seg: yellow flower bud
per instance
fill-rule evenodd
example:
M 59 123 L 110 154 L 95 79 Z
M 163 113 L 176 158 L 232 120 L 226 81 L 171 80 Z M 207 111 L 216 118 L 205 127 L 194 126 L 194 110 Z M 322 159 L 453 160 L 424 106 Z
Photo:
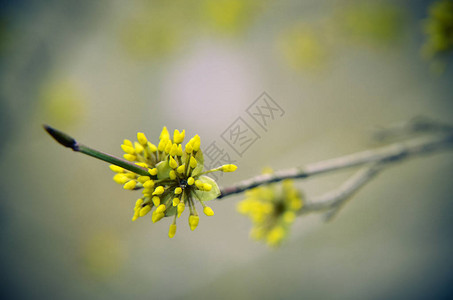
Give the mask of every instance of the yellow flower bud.
M 150 188 L 154 187 L 154 181 L 152 180 L 147 180 L 143 185 L 143 187 L 147 189 L 152 189 Z M 146 176 L 146 177 L 150 178 L 147 176 Z
M 149 142 L 147 144 L 149 148 L 149 149 L 151 152 L 155 152 L 157 151 L 157 147 L 153 144 Z
M 177 179 L 176 178 L 176 174 L 174 170 L 172 170 L 169 172 L 169 176 L 171 180 Z
M 147 205 L 141 208 L 139 213 L 140 217 L 142 217 L 149 213 L 151 210 L 151 206 L 149 205 Z
M 122 150 L 128 154 L 134 155 L 136 152 L 134 148 L 132 147 L 134 146 L 123 145 L 125 144 L 121 145 Z
M 132 142 L 130 140 L 126 139 L 124 139 L 123 142 L 124 145 L 132 147 Z
M 193 177 L 189 177 L 187 181 L 188 185 L 193 185 L 195 181 Z
M 210 191 L 212 189 L 212 185 L 208 183 L 204 183 L 203 186 L 203 190 L 208 191 Z
M 213 216 L 214 214 L 213 210 L 209 207 L 207 206 L 205 206 L 203 210 L 203 212 L 204 212 L 206 216 Z
M 158 207 L 160 204 L 160 198 L 158 196 L 154 196 L 152 197 L 152 201 L 154 205 L 154 206 Z
M 130 180 L 130 181 L 124 184 L 123 188 L 126 189 L 131 190 L 135 188 L 136 186 L 136 181 L 134 180 Z
M 178 198 L 174 198 L 172 202 L 173 207 L 174 206 L 176 206 L 180 203 L 180 199 Z
M 185 204 L 184 202 L 180 202 L 177 207 L 177 217 L 179 218 L 183 212 L 185 208 Z
M 193 147 L 191 141 L 190 141 L 186 144 L 185 148 L 185 152 L 188 154 L 191 154 L 193 151 Z
M 142 162 L 136 162 L 135 164 L 142 167 L 147 168 L 148 168 L 148 165 L 146 163 Z
M 136 174 L 135 173 L 127 172 L 129 173 L 124 173 L 124 176 L 128 177 L 126 178 L 135 179 L 136 178 Z
M 194 139 L 193 146 L 193 151 L 198 151 L 200 148 L 201 143 L 200 138 L 198 135 L 195 135 L 193 139 Z
M 198 226 L 199 220 L 199 216 L 195 215 L 190 215 L 189 218 L 189 222 L 190 228 L 192 231 L 196 229 L 195 228 Z
M 173 238 L 175 236 L 176 230 L 176 224 L 171 224 L 169 230 L 169 238 Z
M 125 159 L 132 162 L 136 160 L 138 158 L 134 155 L 129 154 L 125 154 L 123 155 L 124 159 Z
M 148 172 L 151 173 L 149 174 L 154 176 L 157 175 L 158 170 L 156 169 L 158 168 L 152 168 L 154 169 L 149 169 Z
M 162 139 L 170 139 L 170 135 L 166 127 L 167 126 L 164 126 L 159 138 Z
M 151 179 L 150 178 L 149 176 L 140 176 L 136 179 L 141 183 L 143 184 Z
M 169 161 L 169 166 L 173 169 L 174 169 L 178 166 L 176 161 L 175 160 L 171 155 Z
M 185 170 L 185 164 L 184 164 L 180 166 L 175 170 L 179 173 L 182 174 L 184 174 Z
M 169 152 L 170 155 L 172 156 L 176 156 L 178 147 L 177 144 L 173 144 Z
M 220 170 L 224 172 L 234 172 L 237 168 L 237 166 L 233 164 L 229 164 L 221 166 Z
M 153 191 L 153 189 L 144 189 L 142 192 L 145 197 L 150 197 Z
M 115 165 L 111 165 L 109 166 L 112 171 L 118 173 L 122 173 L 126 170 L 121 167 Z
M 142 153 L 144 150 L 144 148 L 140 143 L 136 142 L 134 143 L 135 151 L 138 153 Z
M 156 213 L 164 213 L 166 209 L 166 205 L 164 204 L 160 204 L 156 209 Z
M 172 149 L 172 144 L 171 140 L 168 140 L 166 145 L 165 147 L 165 151 L 167 154 L 170 153 L 171 147 Z
M 182 156 L 183 154 L 183 150 L 181 144 L 178 145 L 177 154 L 178 156 Z
M 135 207 L 140 207 L 143 203 L 143 199 L 141 198 L 139 198 L 136 202 Z
M 195 168 L 197 165 L 197 161 L 192 155 L 190 158 L 190 166 L 191 168 Z
M 159 143 L 157 148 L 160 152 L 164 151 L 167 143 L 167 140 L 165 139 L 161 139 Z
M 285 232 L 283 228 L 281 226 L 277 226 L 279 227 L 276 227 L 270 231 L 267 237 L 267 243 L 272 246 L 278 245 L 282 240 L 285 236 Z
M 123 184 L 130 180 L 126 175 L 122 174 L 116 174 L 113 178 L 113 180 L 119 184 Z
M 158 186 L 158 188 L 157 186 L 152 194 L 153 195 L 160 195 L 164 193 L 164 187 L 162 186 Z
M 155 223 L 162 219 L 165 215 L 164 213 L 156 213 L 156 211 L 154 211 L 152 215 L 152 222 Z
M 195 183 L 196 187 L 200 189 L 201 190 L 205 189 L 204 188 L 203 184 L 201 180 L 196 180 Z
M 174 142 L 179 144 L 182 143 L 185 137 L 185 131 L 184 129 L 181 133 L 176 129 L 175 129 L 173 137 L 174 137 Z
M 176 189 L 175 187 L 174 193 L 178 195 L 182 193 L 182 188 L 181 187 L 177 187 Z
M 147 145 L 148 141 L 144 133 L 140 132 L 138 132 L 137 135 L 137 139 L 140 144 L 144 146 Z
M 134 213 L 133 218 L 132 216 L 132 221 L 134 221 L 138 219 L 139 215 L 139 210 L 135 210 Z

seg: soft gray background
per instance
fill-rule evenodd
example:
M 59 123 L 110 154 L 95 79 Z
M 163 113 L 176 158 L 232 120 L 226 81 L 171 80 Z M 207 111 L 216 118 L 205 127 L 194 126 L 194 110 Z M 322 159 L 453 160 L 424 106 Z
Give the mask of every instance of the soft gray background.
M 147 217 L 131 223 L 133 205 L 140 194 L 124 190 L 112 181 L 112 173 L 105 164 L 63 148 L 52 141 L 40 127 L 44 122 L 67 131 L 85 144 L 120 156 L 122 138 L 134 139 L 137 131 L 143 131 L 155 142 L 162 127 L 185 129 L 188 136 L 199 134 L 205 147 L 215 140 L 227 150 L 219 135 L 239 116 L 246 117 L 245 109 L 265 90 L 287 113 L 272 122 L 267 133 L 254 124 L 261 137 L 238 161 L 239 171 L 225 175 L 219 182 L 226 185 L 259 173 L 265 165 L 277 169 L 297 166 L 378 146 L 370 138 L 371 129 L 423 115 L 449 123 L 452 115 L 452 65 L 441 75 L 431 72 L 430 65 L 418 55 L 424 39 L 420 29 L 429 1 L 378 1 L 398 12 L 397 35 L 389 40 L 365 36 L 356 40 L 339 28 L 338 14 L 357 4 L 350 1 L 245 1 L 238 19 L 226 27 L 208 1 L 177 1 L 167 4 L 163 1 L 22 1 L 2 1 L 1 83 L 0 206 L 0 294 L 8 298 L 121 299 L 201 299 L 358 299 L 425 298 L 447 296 L 452 276 L 452 194 L 453 156 L 448 152 L 420 158 L 390 167 L 363 189 L 330 224 L 323 224 L 317 215 L 296 220 L 290 240 L 280 249 L 273 250 L 248 239 L 249 220 L 235 212 L 240 196 L 211 203 L 216 217 L 201 217 L 199 227 L 191 233 L 185 217 L 180 219 L 176 238 L 167 238 L 169 220 L 153 224 Z M 285 40 L 285 30 L 300 22 L 312 27 L 325 53 L 318 63 L 295 70 L 286 60 L 278 43 Z M 308 195 L 315 195 L 336 187 L 352 173 L 347 171 L 297 183 Z M 138 34 L 142 39 L 161 33 L 140 51 L 126 38 Z M 228 1 L 223 11 L 239 9 Z M 157 28 L 154 33 L 146 31 L 149 25 Z

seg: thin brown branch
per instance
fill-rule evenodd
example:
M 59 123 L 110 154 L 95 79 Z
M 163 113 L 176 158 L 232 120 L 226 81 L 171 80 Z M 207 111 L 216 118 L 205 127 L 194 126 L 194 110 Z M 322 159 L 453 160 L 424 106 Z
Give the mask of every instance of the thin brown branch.
M 402 161 L 410 157 L 431 153 L 446 149 L 453 145 L 453 133 L 447 134 L 435 134 L 427 136 L 415 138 L 407 141 L 395 143 L 376 149 L 367 150 L 336 158 L 318 162 L 307 165 L 305 167 L 293 168 L 277 171 L 272 174 L 265 174 L 256 176 L 225 188 L 221 188 L 221 195 L 217 198 L 222 198 L 246 191 L 259 186 L 281 181 L 287 179 L 292 179 L 305 178 L 324 173 L 355 167 L 366 164 L 374 163 L 387 164 Z

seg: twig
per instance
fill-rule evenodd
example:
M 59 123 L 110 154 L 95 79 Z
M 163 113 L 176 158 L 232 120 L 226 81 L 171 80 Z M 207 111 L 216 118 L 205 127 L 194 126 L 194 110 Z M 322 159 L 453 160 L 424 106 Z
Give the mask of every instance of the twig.
M 287 179 L 305 178 L 324 173 L 371 163 L 393 163 L 414 156 L 441 150 L 452 146 L 453 142 L 453 133 L 447 134 L 433 135 L 422 137 L 414 138 L 408 141 L 395 143 L 387 146 L 372 150 L 368 150 L 332 159 L 310 164 L 304 167 L 298 168 L 292 168 L 278 171 L 272 174 L 263 174 L 240 182 L 232 186 L 226 187 L 221 189 L 221 195 L 217 198 L 222 198 L 236 194 L 263 185 L 281 181 Z
M 406 138 L 410 135 L 413 135 L 423 133 L 443 132 L 444 133 L 453 131 L 453 127 L 451 125 L 440 122 L 423 116 L 419 116 L 407 121 L 401 122 L 376 130 L 373 134 L 374 138 L 378 141 L 390 141 L 391 139 Z
M 281 181 L 285 179 L 298 178 L 306 178 L 315 175 L 372 163 L 387 163 L 400 161 L 412 156 L 434 152 L 453 145 L 453 134 L 450 130 L 448 134 L 444 133 L 440 135 L 432 135 L 424 137 L 414 138 L 408 141 L 396 143 L 380 148 L 372 150 L 368 150 L 332 159 L 310 164 L 301 168 L 292 168 L 278 171 L 272 174 L 263 174 L 243 181 L 232 186 L 220 189 L 221 194 L 218 199 L 226 197 L 235 194 L 240 193 L 258 186 Z M 105 161 L 119 166 L 130 171 L 140 175 L 148 175 L 147 169 L 125 160 L 78 143 L 75 139 L 64 133 L 47 125 L 43 125 L 44 129 L 60 144 L 73 150 Z
M 48 125 L 43 125 L 44 129 L 60 144 L 73 150 L 73 151 L 82 153 L 96 158 L 121 167 L 137 174 L 146 176 L 149 175 L 148 170 L 128 161 L 100 151 L 96 150 L 84 145 L 79 143 L 73 138 L 65 133 L 54 128 Z
M 383 168 L 383 164 L 376 163 L 361 169 L 352 176 L 338 188 L 310 200 L 305 200 L 304 206 L 300 213 L 318 212 L 328 210 L 325 216 L 325 220 L 328 221 L 332 219 L 335 215 L 352 196 L 361 188 L 377 175 L 379 171 Z

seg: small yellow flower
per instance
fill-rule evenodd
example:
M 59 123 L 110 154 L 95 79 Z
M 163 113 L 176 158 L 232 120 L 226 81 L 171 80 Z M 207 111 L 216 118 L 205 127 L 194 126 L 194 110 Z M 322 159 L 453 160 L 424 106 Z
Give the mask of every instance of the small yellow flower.
M 189 218 L 189 224 L 190 228 L 192 231 L 195 230 L 198 225 L 199 221 L 199 216 L 197 215 L 190 215 Z
M 203 212 L 206 213 L 204 214 L 208 216 L 212 216 L 214 215 L 214 211 L 210 208 L 211 207 L 205 206 L 203 210 Z
M 176 129 L 175 128 L 174 135 L 174 143 L 178 144 L 182 143 L 185 137 L 185 130 L 184 130 L 181 132 L 180 132 Z
M 137 153 L 142 153 L 144 150 L 144 148 L 140 143 L 136 142 L 134 144 L 136 154 Z
M 136 181 L 132 180 L 128 181 L 125 185 L 124 183 L 124 187 L 123 185 L 124 189 L 128 189 L 131 190 L 135 188 L 136 186 Z
M 160 204 L 160 198 L 158 196 L 154 196 L 152 197 L 152 201 L 154 205 L 154 206 L 158 207 Z
M 191 168 L 195 168 L 197 165 L 197 160 L 192 156 L 190 159 L 190 166 Z
M 140 217 L 143 217 L 144 216 L 151 211 L 151 206 L 149 205 L 147 205 L 141 208 L 139 213 Z
M 118 173 L 122 173 L 126 171 L 122 168 L 118 166 L 114 165 L 110 165 L 110 169 L 114 172 Z
M 150 177 L 148 176 L 140 176 L 137 178 L 138 182 L 139 182 L 143 184 L 148 181 L 150 181 Z
M 177 217 L 179 218 L 184 210 L 185 210 L 185 206 L 184 202 L 180 202 L 177 207 Z
M 221 167 L 221 171 L 226 172 L 234 172 L 237 168 L 237 166 L 233 164 L 226 164 L 228 165 L 224 165 Z
M 169 164 L 169 166 L 173 169 L 177 168 L 178 165 L 175 159 L 171 156 L 168 158 L 170 159 Z
M 169 230 L 169 238 L 175 237 L 176 229 L 176 219 L 180 217 L 188 205 L 189 210 L 189 226 L 192 231 L 198 226 L 199 217 L 194 204 L 198 202 L 202 205 L 204 214 L 208 216 L 214 216 L 214 211 L 203 202 L 213 200 L 221 194 L 216 182 L 205 174 L 217 171 L 230 172 L 235 171 L 237 167 L 233 165 L 226 165 L 203 172 L 203 154 L 200 148 L 200 137 L 196 134 L 185 146 L 184 152 L 182 144 L 185 138 L 185 131 L 174 130 L 173 139 L 165 126 L 160 135 L 160 140 L 157 147 L 150 142 L 143 132 L 136 133 L 138 142 L 133 142 L 125 139 L 121 147 L 125 153 L 124 158 L 149 171 L 147 176 L 137 174 L 114 165 L 110 166 L 111 170 L 115 172 L 114 181 L 123 185 L 125 189 L 142 189 L 143 196 L 136 201 L 132 221 L 151 213 L 151 219 L 154 224 L 163 218 L 173 216 L 173 220 Z
M 124 184 L 128 181 L 130 180 L 125 174 L 119 173 L 120 174 L 116 174 L 113 178 L 113 180 L 119 184 Z
M 237 208 L 240 213 L 249 216 L 252 221 L 253 225 L 250 235 L 257 240 L 262 240 L 270 246 L 279 246 L 288 234 L 290 227 L 294 221 L 297 214 L 303 206 L 303 200 L 301 195 L 297 189 L 293 186 L 292 180 L 284 180 L 278 189 L 275 184 L 255 188 L 246 192 L 246 198 L 238 204 Z
M 163 186 L 160 186 L 156 187 L 156 188 L 153 193 L 153 195 L 160 195 L 164 193 L 164 188 Z
M 140 144 L 144 146 L 147 145 L 148 141 L 144 133 L 138 132 L 137 135 L 137 139 Z
M 169 237 L 172 238 L 175 236 L 176 230 L 176 224 L 171 224 L 169 230 Z
M 185 164 L 181 165 L 178 167 L 177 167 L 176 171 L 181 174 L 185 173 L 185 165 L 183 165 Z
M 136 160 L 137 158 L 137 156 L 127 153 L 122 156 L 127 160 L 132 162 Z

